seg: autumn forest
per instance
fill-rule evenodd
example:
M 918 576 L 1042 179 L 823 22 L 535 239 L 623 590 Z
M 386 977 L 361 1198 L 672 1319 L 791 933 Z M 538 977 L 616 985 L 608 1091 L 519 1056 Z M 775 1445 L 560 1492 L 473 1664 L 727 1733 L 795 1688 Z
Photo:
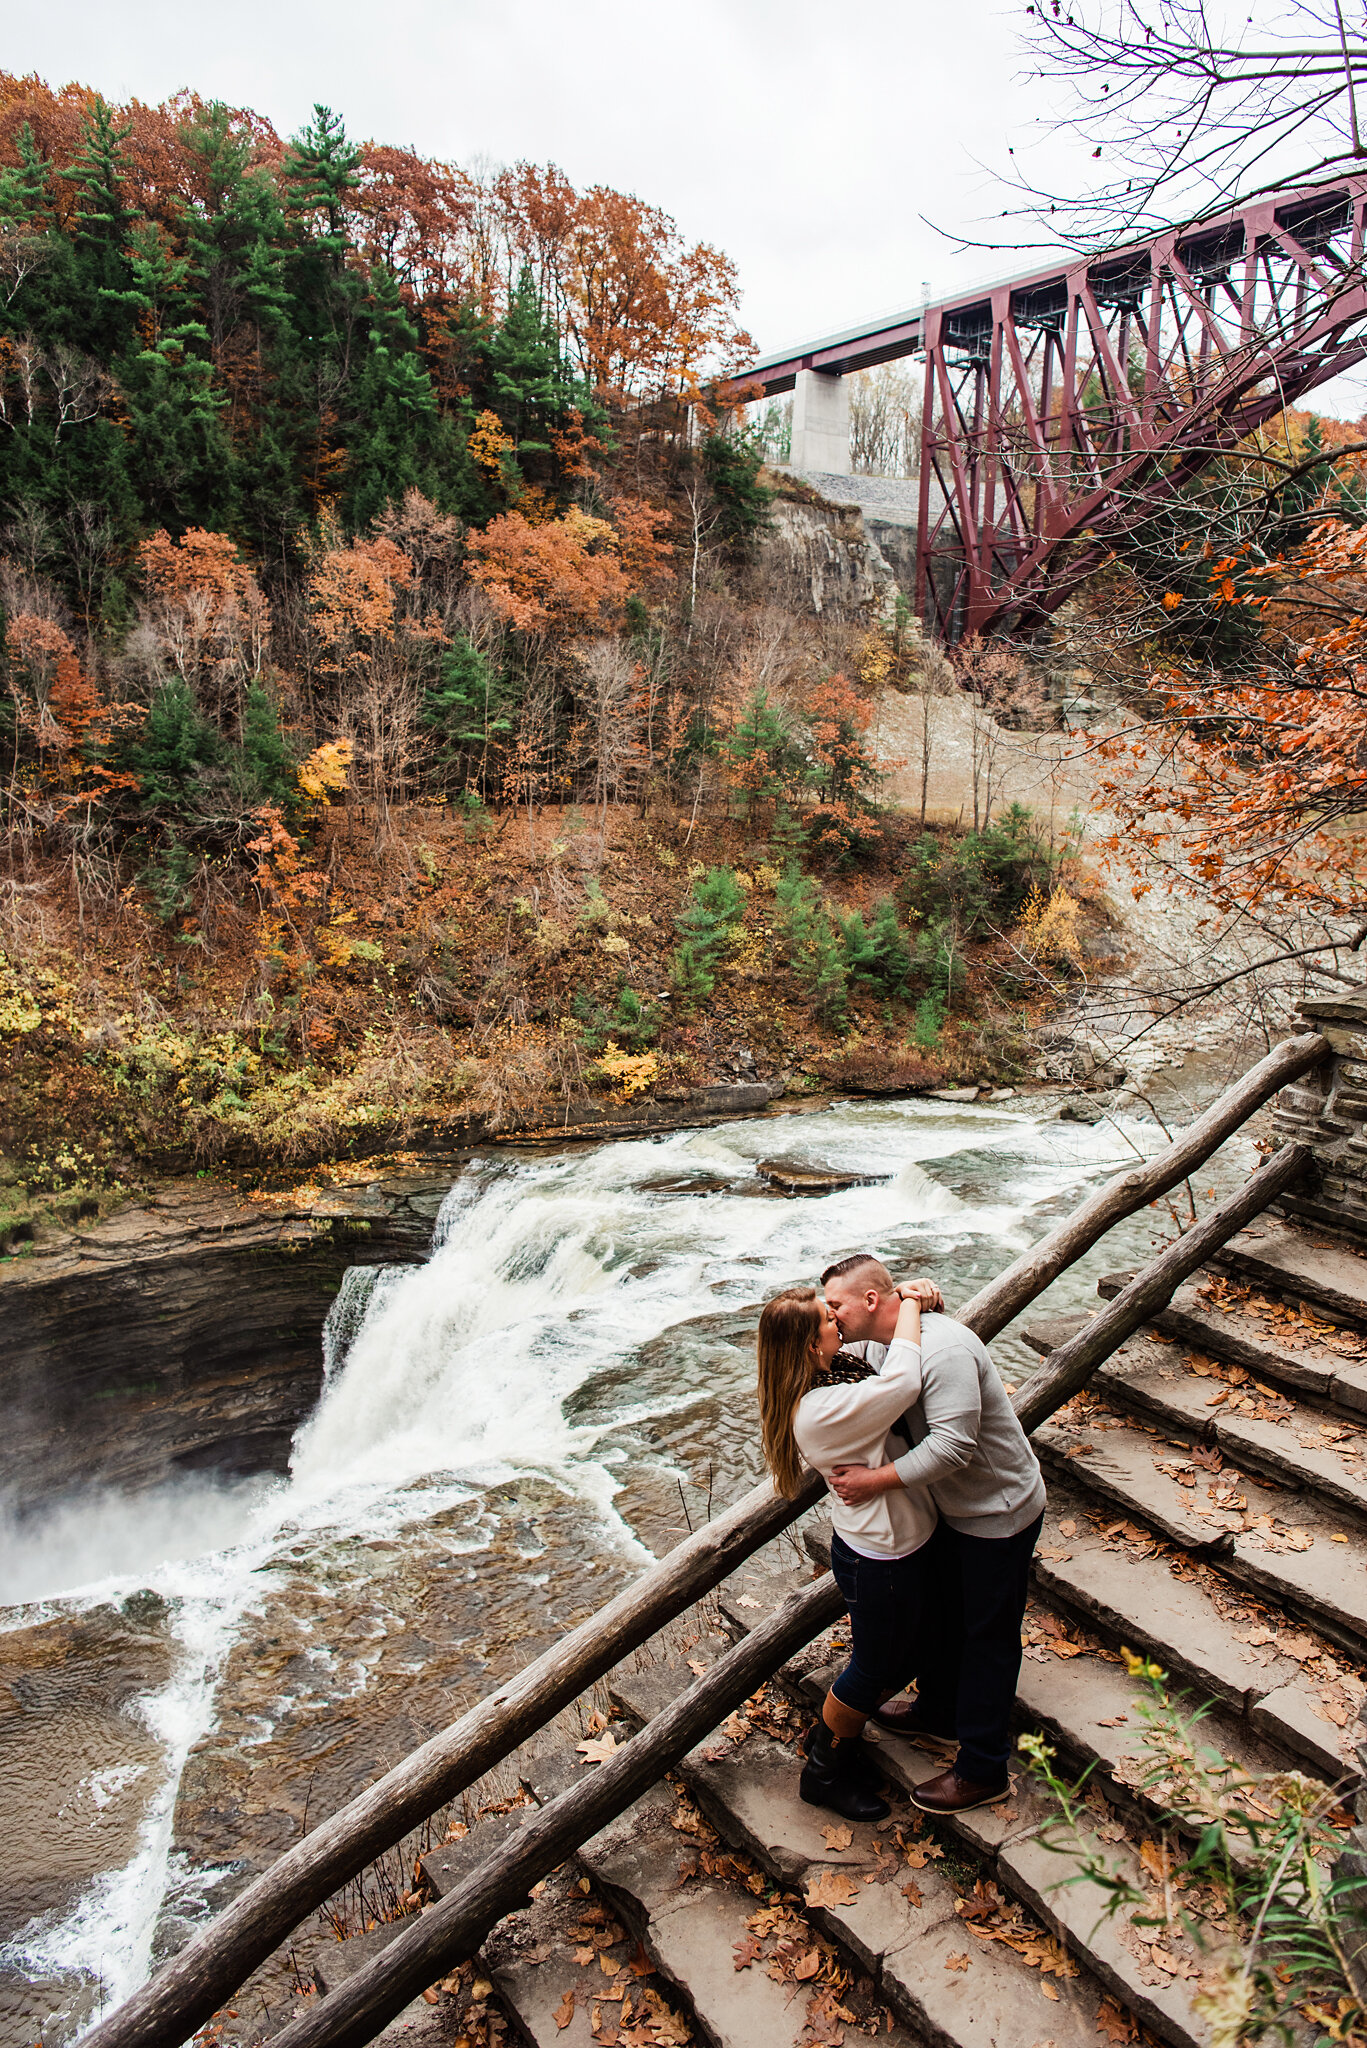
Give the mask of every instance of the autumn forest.
M 1279 944 L 1342 914 L 1356 846 L 1329 817 L 1357 729 L 1339 715 L 1350 645 L 1315 627 L 1310 590 L 1351 601 L 1362 551 L 1360 454 L 1351 431 L 1292 414 L 1070 609 L 1069 649 L 928 648 L 902 587 L 822 606 L 792 564 L 805 545 L 868 568 L 868 549 L 799 481 L 765 467 L 766 434 L 718 399 L 718 380 L 750 359 L 732 263 L 635 195 L 573 187 L 553 165 L 470 171 L 356 137 L 324 106 L 288 141 L 257 115 L 185 94 L 157 107 L 0 75 L 0 718 L 10 859 L 0 938 L 0 1122 L 12 1219 L 54 1199 L 99 1200 L 147 1170 L 321 1159 L 450 1127 L 507 1130 L 643 1102 L 680 1103 L 716 1079 L 765 1080 L 775 1090 L 1013 1083 L 1034 1069 L 1047 1018 L 1117 921 L 1115 883 L 1078 857 L 1084 817 L 1016 801 L 991 766 L 1003 729 L 1058 727 L 1050 664 L 1084 661 L 1136 714 L 1097 743 L 1115 853 L 1176 857 L 1220 918 L 1277 912 Z M 971 723 L 972 787 L 948 822 L 927 812 L 933 701 L 950 698 Z M 891 804 L 875 706 L 901 699 L 920 748 L 920 791 Z M 1284 755 L 1286 705 L 1324 740 L 1313 788 Z M 1158 728 L 1184 748 L 1179 791 L 1149 742 Z M 1208 721 L 1211 687 L 1228 688 L 1232 728 Z

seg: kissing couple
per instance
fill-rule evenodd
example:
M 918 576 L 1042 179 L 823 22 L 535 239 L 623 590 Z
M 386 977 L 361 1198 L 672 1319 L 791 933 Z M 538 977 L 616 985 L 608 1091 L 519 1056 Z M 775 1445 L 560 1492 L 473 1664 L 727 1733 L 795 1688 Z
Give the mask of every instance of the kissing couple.
M 801 1798 L 857 1821 L 881 1820 L 891 1810 L 878 1791 L 880 1772 L 862 1733 L 868 1720 L 920 1743 L 953 1747 L 954 1763 L 913 1788 L 914 1803 L 931 1813 L 957 1813 L 995 1801 L 1008 1790 L 1009 1723 L 1021 1664 L 1021 1634 L 1032 1555 L 1042 1524 L 1046 1496 L 1041 1470 L 985 1346 L 970 1329 L 946 1314 L 940 1288 L 919 1278 L 898 1286 L 875 1256 L 860 1252 L 825 1269 L 820 1286 L 788 1289 L 764 1306 L 758 1331 L 758 1389 L 764 1456 L 778 1492 L 793 1497 L 808 1465 L 821 1473 L 833 1491 L 831 1569 L 849 1609 L 851 1652 L 808 1736 Z M 915 1682 L 914 1699 L 889 1705 Z

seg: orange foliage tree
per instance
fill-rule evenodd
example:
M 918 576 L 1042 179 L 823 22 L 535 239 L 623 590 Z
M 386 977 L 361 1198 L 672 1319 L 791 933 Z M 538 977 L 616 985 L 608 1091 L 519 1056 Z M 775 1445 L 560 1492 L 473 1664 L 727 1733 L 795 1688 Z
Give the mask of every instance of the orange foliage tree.
M 1110 771 L 1100 787 L 1115 809 L 1120 827 L 1108 846 L 1197 879 L 1221 910 L 1308 909 L 1327 916 L 1360 911 L 1367 846 L 1367 531 L 1331 519 L 1317 524 L 1302 547 L 1269 563 L 1242 568 L 1232 555 L 1209 564 L 1213 605 L 1246 606 L 1261 614 L 1265 660 L 1255 673 L 1231 677 L 1205 666 L 1168 664 L 1150 676 L 1154 710 L 1099 744 Z M 1272 584 L 1266 591 L 1249 588 L 1255 578 Z
M 221 716 L 230 703 L 240 719 L 242 693 L 248 683 L 260 679 L 269 647 L 271 621 L 268 604 L 253 574 L 228 536 L 192 527 L 177 543 L 162 529 L 143 542 L 138 552 L 145 591 L 144 619 L 156 635 L 159 646 L 206 709 Z

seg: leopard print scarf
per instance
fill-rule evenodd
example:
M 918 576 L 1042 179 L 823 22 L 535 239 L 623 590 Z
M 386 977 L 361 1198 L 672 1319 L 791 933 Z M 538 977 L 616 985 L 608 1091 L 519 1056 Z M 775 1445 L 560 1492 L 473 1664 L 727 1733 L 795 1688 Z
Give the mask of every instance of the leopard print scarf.
M 842 1349 L 835 1354 L 825 1372 L 815 1381 L 814 1385 L 835 1384 L 857 1384 L 874 1375 L 874 1369 L 865 1361 Z

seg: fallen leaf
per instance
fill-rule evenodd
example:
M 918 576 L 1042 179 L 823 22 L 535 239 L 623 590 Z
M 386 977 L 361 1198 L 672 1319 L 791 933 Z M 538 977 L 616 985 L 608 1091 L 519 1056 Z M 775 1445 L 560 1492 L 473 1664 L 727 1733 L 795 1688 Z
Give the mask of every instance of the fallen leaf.
M 1057 1526 L 1059 1534 L 1066 1539 L 1071 1539 L 1076 1535 L 1077 1531 L 1076 1523 L 1072 1519 L 1060 1521 Z
M 605 1951 L 598 1954 L 598 1961 L 600 1969 L 604 1975 L 610 1978 L 614 1978 L 619 1975 L 624 1966 L 618 1963 L 611 1958 L 610 1954 Z
M 563 2031 L 572 2021 L 576 2007 L 575 1991 L 571 1987 L 564 1994 L 560 2005 L 556 2009 L 553 2015 L 557 2029 Z
M 1169 1976 L 1176 1974 L 1176 1965 L 1174 1960 L 1167 1951 L 1154 1944 L 1149 1947 L 1148 1953 L 1155 1967 Z
M 1217 1448 L 1198 1445 L 1193 1447 L 1191 1454 L 1192 1463 L 1199 1468 L 1213 1472 L 1219 1472 L 1223 1466 L 1222 1455 Z
M 799 1957 L 793 1968 L 793 1977 L 799 1981 L 808 1981 L 818 1974 L 821 1964 L 820 1950 L 812 1948 Z
M 1110 1728 L 1128 1724 L 1128 1715 L 1120 1714 L 1115 1716 L 1101 1719 L 1095 1725 Z
M 584 1947 L 574 1950 L 574 1962 L 580 1967 L 587 1967 L 593 1963 L 595 1952 L 592 1947 Z
M 1041 1977 L 1039 1987 L 1044 1996 L 1052 2002 L 1059 2002 L 1060 1994 L 1057 1988 L 1045 1978 Z
M 738 1599 L 736 1604 L 741 1607 L 758 1610 L 762 1610 L 762 1603 L 747 1595 L 742 1595 Z
M 967 1971 L 969 1964 L 969 1956 L 966 1952 L 959 1955 L 951 1955 L 947 1957 L 944 1966 L 947 1971 Z
M 733 1950 L 734 1970 L 739 1971 L 750 1967 L 762 1952 L 762 1944 L 753 1934 L 747 1933 Z
M 845 1872 L 824 1869 L 817 1879 L 806 1886 L 804 1896 L 806 1904 L 810 1907 L 826 1907 L 839 1908 L 849 1904 L 859 1893 L 861 1888 L 858 1882 Z
M 600 1738 L 580 1742 L 576 1747 L 578 1752 L 582 1754 L 586 1763 L 600 1763 L 608 1761 L 615 1755 L 618 1746 L 614 1732 L 609 1728 Z
M 840 1852 L 850 1847 L 853 1838 L 851 1827 L 832 1824 L 822 1828 L 821 1832 L 831 1852 Z
M 909 1881 L 900 1888 L 903 1895 L 911 1906 L 919 1908 L 923 1903 L 923 1896 L 919 1888 L 914 1881 Z
M 1062 1638 L 1057 1638 L 1049 1646 L 1057 1657 L 1066 1660 L 1086 1653 L 1086 1645 L 1069 1642 Z
M 690 1658 L 686 1660 L 688 1668 L 695 1676 L 700 1678 L 706 1675 L 709 1667 L 703 1660 Z
M 1162 1849 L 1158 1843 L 1150 1839 L 1146 1839 L 1140 1844 L 1140 1861 L 1144 1869 L 1155 1882 L 1164 1882 L 1167 1872 L 1167 1863 Z
M 440 2002 L 440 1992 L 438 1988 L 428 1987 L 422 1991 L 421 1996 L 424 2001 L 430 2005 L 434 2005 Z
M 1041 1546 L 1037 1552 L 1037 1555 L 1049 1561 L 1065 1562 L 1071 1560 L 1072 1553 L 1067 1550 Z
M 1345 1533 L 1333 1532 L 1330 1537 L 1330 1540 L 1336 1543 L 1348 1544 L 1349 1538 Z
M 1279 1638 L 1278 1648 L 1285 1654 L 1302 1663 L 1318 1654 L 1318 1646 L 1309 1636 L 1293 1634 Z

